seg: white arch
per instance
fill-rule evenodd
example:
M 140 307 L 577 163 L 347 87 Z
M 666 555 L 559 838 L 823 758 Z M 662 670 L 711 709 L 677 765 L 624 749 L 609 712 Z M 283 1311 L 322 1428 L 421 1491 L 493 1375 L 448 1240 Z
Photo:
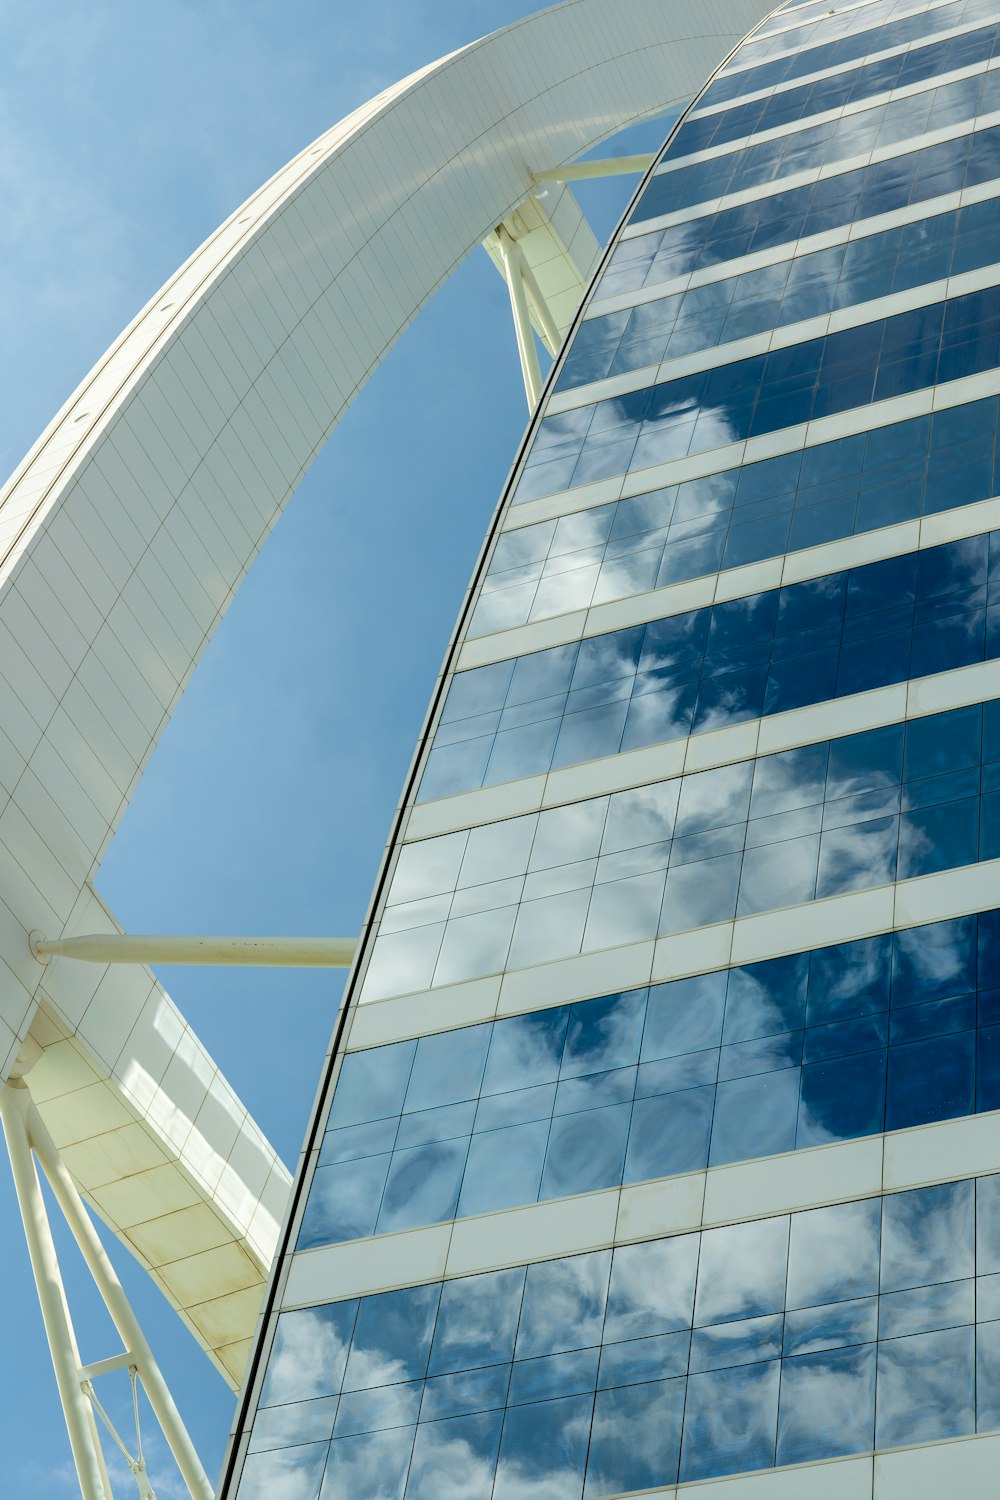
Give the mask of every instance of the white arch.
M 30 1027 L 47 1050 L 32 1074 L 32 1089 L 82 1189 L 144 1263 L 157 1268 L 167 1293 L 232 1381 L 239 1378 L 287 1188 L 287 1175 L 147 969 L 92 971 L 56 959 L 45 971 L 29 952 L 29 931 L 55 936 L 115 927 L 89 883 L 203 648 L 301 476 L 356 393 L 442 281 L 532 191 L 531 173 L 559 167 L 626 125 L 686 99 L 771 6 L 749 0 L 567 0 L 412 74 L 331 129 L 261 188 L 212 235 L 126 329 L 43 434 L 0 494 L 0 957 L 8 969 L 0 989 L 0 1080 L 11 1071 Z M 218 1220 L 216 1245 L 199 1237 L 206 1210 Z M 208 1263 L 205 1242 L 231 1258 Z

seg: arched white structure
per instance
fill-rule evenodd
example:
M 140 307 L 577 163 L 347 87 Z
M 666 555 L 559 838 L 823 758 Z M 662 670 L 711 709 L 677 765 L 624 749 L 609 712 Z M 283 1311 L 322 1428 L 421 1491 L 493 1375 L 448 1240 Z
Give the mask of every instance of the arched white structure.
M 288 1187 L 288 1175 L 148 969 L 37 963 L 28 937 L 117 930 L 90 883 L 146 763 L 207 641 L 295 486 L 356 393 L 434 291 L 468 253 L 523 204 L 531 228 L 533 174 L 559 167 L 635 120 L 663 112 L 689 95 L 771 5 L 746 0 L 567 0 L 413 74 L 341 122 L 301 153 L 225 222 L 138 315 L 67 403 L 0 493 L 0 960 L 0 1079 L 31 1066 L 31 1092 L 80 1189 L 156 1279 L 232 1383 L 239 1381 Z M 563 331 L 576 303 L 564 287 Z

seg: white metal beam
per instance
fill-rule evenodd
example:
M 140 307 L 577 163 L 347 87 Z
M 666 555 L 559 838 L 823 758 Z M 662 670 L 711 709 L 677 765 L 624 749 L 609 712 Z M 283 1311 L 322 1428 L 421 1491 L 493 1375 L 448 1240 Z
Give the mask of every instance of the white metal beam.
M 41 963 L 58 956 L 98 964 L 150 964 L 306 967 L 346 968 L 350 966 L 357 946 L 355 938 L 222 937 L 127 934 L 94 934 L 52 940 L 33 932 L 30 938 L 31 951 Z
M 129 1366 L 138 1377 L 193 1500 L 211 1500 L 214 1493 L 149 1345 L 75 1185 L 22 1079 L 11 1081 L 0 1095 L 0 1109 L 20 1200 L 29 1210 L 24 1219 L 31 1259 L 84 1500 L 111 1500 L 111 1491 L 86 1391 L 97 1366 L 82 1366 L 31 1153 L 41 1167 L 127 1353 Z
M 50 1225 L 31 1152 L 27 1121 L 30 1097 L 24 1083 L 14 1079 L 0 1091 L 0 1112 L 19 1206 L 47 1340 L 83 1500 L 114 1500 L 92 1411 L 81 1385 L 81 1361 Z
M 557 182 L 566 183 L 574 181 L 595 179 L 618 175 L 639 175 L 647 171 L 655 159 L 653 153 L 638 154 L 573 163 L 568 163 L 531 174 L 535 182 Z
M 523 254 L 502 223 L 496 231 L 509 294 L 522 373 L 529 409 L 533 411 L 541 395 L 542 379 L 527 300 L 523 274 L 524 261 Z

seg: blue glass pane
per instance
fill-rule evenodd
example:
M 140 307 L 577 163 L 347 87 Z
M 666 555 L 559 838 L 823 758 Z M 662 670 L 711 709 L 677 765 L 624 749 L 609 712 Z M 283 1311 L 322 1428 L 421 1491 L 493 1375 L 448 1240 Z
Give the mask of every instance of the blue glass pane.
M 458 1279 L 446 1283 L 442 1292 L 428 1368 L 430 1374 L 435 1375 L 511 1359 L 520 1314 L 525 1275 L 523 1267 L 479 1277 Z
M 402 1500 L 413 1445 L 415 1428 L 403 1427 L 336 1439 L 331 1444 L 323 1483 L 322 1500 L 339 1500 L 349 1494 L 359 1500 Z
M 876 1446 L 882 1448 L 957 1436 L 974 1431 L 975 1330 L 967 1327 L 884 1341 L 878 1346 Z
M 378 1057 L 369 1052 L 353 1052 L 344 1058 L 338 1077 L 335 1098 L 329 1121 L 330 1128 L 397 1115 L 401 1111 L 417 1044 L 411 1041 L 393 1044 L 379 1050 Z
M 363 1389 L 396 1381 L 417 1379 L 425 1373 L 441 1289 L 439 1284 L 380 1294 L 362 1299 L 344 1381 L 345 1390 Z
M 528 1270 L 521 1321 L 517 1341 L 517 1356 L 521 1358 L 599 1345 L 606 1303 L 611 1257 L 609 1251 L 533 1265 Z
M 676 1379 L 635 1385 L 598 1392 L 595 1405 L 584 1492 L 586 1497 L 607 1495 L 673 1484 L 677 1476 L 686 1381 Z
M 499 1410 L 444 1420 L 422 1422 L 417 1431 L 406 1488 L 407 1500 L 438 1500 L 454 1483 L 456 1474 L 461 1473 L 465 1494 L 489 1500 L 499 1444 L 503 1413 Z
M 603 1338 L 608 1343 L 664 1333 L 685 1328 L 691 1325 L 698 1253 L 697 1236 L 687 1234 L 673 1239 L 617 1248 L 614 1253 Z
M 238 1492 L 240 1500 L 269 1500 L 277 1493 L 287 1494 L 295 1500 L 316 1500 L 327 1459 L 328 1447 L 326 1442 L 251 1455 L 246 1459 Z
M 974 1275 L 974 1192 L 972 1183 L 964 1182 L 922 1189 L 887 1197 L 884 1201 L 883 1221 L 881 1287 L 882 1292 Z
M 680 1472 L 680 1480 L 686 1481 L 772 1466 L 775 1456 L 780 1363 L 773 1361 L 694 1375 L 689 1377 Z
M 323 1306 L 284 1313 L 279 1318 L 260 1404 L 264 1407 L 338 1393 L 341 1387 L 358 1307 L 357 1299 Z
M 797 1214 L 792 1217 L 788 1266 L 787 1305 L 793 1308 L 867 1297 L 878 1292 L 881 1205 L 878 1199 L 858 1203 L 844 1204 Z
M 420 1380 L 379 1386 L 363 1390 L 344 1392 L 338 1404 L 333 1434 L 337 1438 L 407 1426 L 416 1422 L 420 1411 L 424 1387 Z
M 785 1360 L 782 1365 L 776 1461 L 779 1465 L 809 1462 L 870 1449 L 874 1441 L 876 1349 L 874 1343 L 860 1347 L 809 1354 Z
M 505 1418 L 493 1500 L 523 1500 L 524 1494 L 541 1493 L 553 1496 L 553 1500 L 570 1500 L 582 1493 L 590 1425 L 594 1398 L 589 1395 L 510 1408 Z

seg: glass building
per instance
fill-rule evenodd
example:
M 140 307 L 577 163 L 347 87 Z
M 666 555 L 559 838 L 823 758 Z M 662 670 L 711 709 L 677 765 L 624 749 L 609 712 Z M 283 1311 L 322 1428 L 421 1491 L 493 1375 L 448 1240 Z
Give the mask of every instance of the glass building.
M 1000 1428 L 1000 743 L 1000 89 L 1000 7 L 995 0 L 796 0 L 773 14 L 729 58 L 678 122 L 615 236 L 550 380 L 497 515 L 430 715 L 328 1070 L 223 1489 L 240 1500 L 593 1500 L 735 1476 L 719 1495 L 888 1500 L 981 1483 L 982 1435 Z

